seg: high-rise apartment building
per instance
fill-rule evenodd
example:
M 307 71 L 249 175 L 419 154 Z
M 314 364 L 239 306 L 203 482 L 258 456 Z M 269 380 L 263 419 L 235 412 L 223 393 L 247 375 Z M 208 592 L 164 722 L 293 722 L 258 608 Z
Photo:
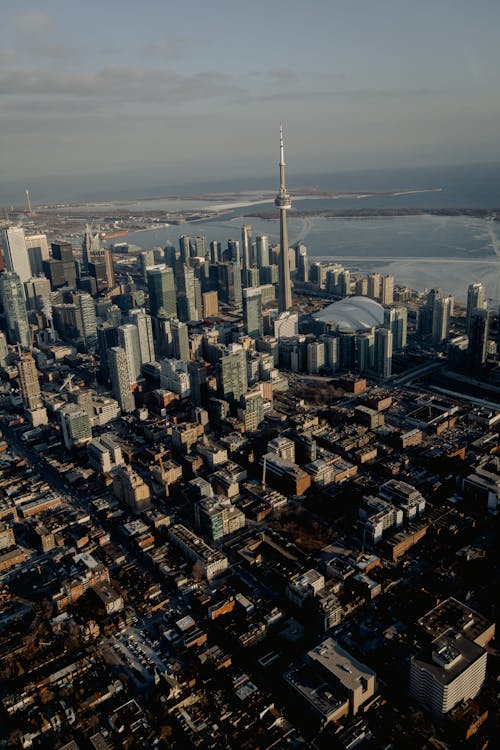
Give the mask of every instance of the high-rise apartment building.
M 368 275 L 368 283 L 367 296 L 373 299 L 380 299 L 381 293 L 381 278 L 379 272 L 375 272 Z
M 471 320 L 473 311 L 477 309 L 487 309 L 486 290 L 482 283 L 473 283 L 468 286 L 467 295 L 466 322 L 466 333 L 470 335 Z
M 380 300 L 383 305 L 392 305 L 394 301 L 394 277 L 391 273 L 387 275 L 382 277 L 381 282 L 381 289 Z
M 449 330 L 451 318 L 451 314 L 453 303 L 453 297 L 449 296 L 444 297 L 438 297 L 434 299 L 432 310 L 432 339 L 434 344 L 438 344 L 449 337 Z
M 395 351 L 397 351 L 405 347 L 407 343 L 407 309 L 403 307 L 395 307 L 393 308 L 386 308 L 384 311 L 384 327 L 388 328 L 393 333 L 393 347 Z
M 258 235 L 256 238 L 256 248 L 257 264 L 259 268 L 267 267 L 270 265 L 269 250 L 269 239 L 267 235 Z
M 246 223 L 242 228 L 242 250 L 243 268 L 247 270 L 252 266 L 252 227 Z

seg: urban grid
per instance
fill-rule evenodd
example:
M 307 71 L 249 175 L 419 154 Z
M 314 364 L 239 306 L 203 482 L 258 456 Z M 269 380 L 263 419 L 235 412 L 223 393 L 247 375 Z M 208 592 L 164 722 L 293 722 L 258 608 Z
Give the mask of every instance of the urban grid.
M 495 548 L 500 490 L 500 325 L 482 283 L 470 283 L 466 300 L 456 300 L 437 287 L 425 292 L 394 283 L 394 276 L 350 271 L 337 262 L 309 262 L 305 243 L 288 246 L 287 215 L 293 206 L 285 182 L 285 149 L 282 129 L 279 144 L 279 188 L 275 202 L 281 242 L 275 245 L 244 223 L 240 238 L 207 242 L 204 236 L 180 236 L 178 246 L 139 250 L 87 223 L 77 244 L 59 228 L 36 234 L 36 210 L 30 202 L 2 225 L 0 376 L 0 747 L 65 749 L 176 748 L 300 749 L 485 748 L 498 736 L 498 653 L 494 641 L 498 569 Z

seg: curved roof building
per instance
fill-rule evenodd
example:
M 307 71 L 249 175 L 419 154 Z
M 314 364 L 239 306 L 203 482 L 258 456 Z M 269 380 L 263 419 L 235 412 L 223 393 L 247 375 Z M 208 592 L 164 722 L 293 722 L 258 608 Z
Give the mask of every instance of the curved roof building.
M 352 296 L 343 299 L 328 306 L 314 315 L 314 319 L 336 327 L 340 333 L 350 333 L 361 332 L 371 328 L 381 326 L 384 322 L 384 309 L 381 304 L 370 298 L 362 296 Z

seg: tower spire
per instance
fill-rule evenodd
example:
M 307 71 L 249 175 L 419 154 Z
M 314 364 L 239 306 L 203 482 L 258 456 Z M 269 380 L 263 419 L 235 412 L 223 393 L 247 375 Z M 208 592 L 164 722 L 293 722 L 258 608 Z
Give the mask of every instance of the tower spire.
M 280 185 L 279 192 L 275 200 L 275 205 L 279 208 L 280 216 L 280 252 L 279 275 L 279 312 L 285 312 L 291 307 L 292 303 L 288 240 L 287 221 L 286 211 L 291 207 L 291 200 L 286 190 L 285 179 L 285 171 L 284 148 L 283 127 L 280 123 L 280 160 L 279 164 L 280 176 Z

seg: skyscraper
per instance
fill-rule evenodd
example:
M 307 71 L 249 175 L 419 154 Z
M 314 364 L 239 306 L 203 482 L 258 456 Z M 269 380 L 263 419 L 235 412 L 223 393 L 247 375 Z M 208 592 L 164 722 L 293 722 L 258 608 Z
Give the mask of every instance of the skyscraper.
M 257 264 L 259 268 L 263 268 L 269 266 L 270 261 L 269 258 L 269 239 L 267 235 L 260 235 L 256 237 L 256 242 Z
M 247 374 L 246 353 L 242 346 L 237 344 L 232 344 L 228 347 L 221 347 L 221 357 L 217 365 L 217 380 L 220 398 L 221 397 L 227 400 L 238 401 L 247 390 L 248 384 Z
M 392 360 L 393 338 L 392 332 L 385 328 L 378 328 L 375 332 L 375 365 L 378 376 L 379 374 L 382 378 L 386 378 L 390 376 L 392 371 Z
M 250 337 L 258 338 L 262 337 L 263 333 L 262 300 L 262 295 L 260 287 L 243 289 L 243 313 L 246 332 Z
M 31 354 L 22 354 L 17 364 L 19 376 L 22 397 L 24 405 L 29 411 L 39 409 L 43 407 L 38 374 L 35 361 Z
M 42 262 L 49 259 L 49 250 L 46 234 L 35 234 L 37 235 L 26 236 L 25 240 L 32 276 L 37 276 L 43 273 L 43 269 Z
M 175 283 L 173 270 L 165 265 L 158 265 L 146 270 L 148 288 L 150 313 L 153 317 L 157 317 L 161 313 L 165 314 L 168 318 L 177 316 Z
M 155 361 L 155 355 L 151 317 L 147 315 L 144 309 L 134 309 L 130 311 L 128 321 L 137 327 L 138 333 L 140 353 L 141 363 L 144 364 Z
M 393 307 L 384 309 L 384 327 L 388 328 L 393 333 L 393 346 L 396 351 L 405 347 L 407 343 L 407 309 L 403 307 Z
M 469 325 L 468 361 L 469 369 L 474 373 L 479 373 L 486 362 L 488 350 L 489 322 L 488 310 L 483 308 L 476 308 L 471 310 Z
M 20 344 L 25 348 L 30 348 L 30 332 L 26 308 L 25 296 L 23 286 L 17 273 L 8 271 L 0 274 L 0 297 L 3 307 L 5 316 L 8 340 L 12 344 Z
M 432 337 L 433 343 L 438 344 L 448 338 L 451 315 L 451 311 L 453 303 L 453 296 L 435 298 L 432 309 Z
M 384 305 L 391 305 L 394 300 L 394 277 L 391 273 L 387 275 L 382 277 L 381 282 L 381 303 Z
M 486 292 L 485 287 L 480 283 L 473 283 L 468 286 L 467 297 L 466 320 L 466 333 L 470 335 L 471 322 L 472 314 L 475 309 L 487 309 Z
M 286 191 L 285 180 L 285 168 L 284 153 L 283 130 L 280 125 L 280 189 L 275 201 L 275 205 L 279 208 L 280 218 L 280 245 L 281 249 L 279 267 L 279 312 L 285 312 L 291 307 L 292 303 L 291 282 L 289 265 L 288 242 L 287 217 L 286 213 L 291 207 L 291 202 L 290 197 Z
M 245 224 L 242 228 L 242 244 L 243 266 L 246 270 L 250 268 L 252 264 L 251 260 L 252 230 L 251 225 Z
M 141 351 L 139 341 L 139 335 L 137 327 L 130 323 L 119 326 L 118 331 L 119 344 L 126 354 L 128 370 L 131 383 L 136 383 L 141 373 Z
M 102 382 L 106 382 L 110 379 L 109 360 L 109 352 L 112 347 L 116 347 L 118 344 L 118 330 L 111 322 L 105 321 L 98 326 L 97 331 L 98 346 L 100 365 L 100 374 Z
M 122 412 L 127 413 L 132 412 L 135 407 L 134 397 L 131 389 L 132 384 L 128 368 L 126 351 L 120 347 L 112 347 L 109 351 L 109 367 L 113 393 L 119 404 Z
M 3 230 L 1 234 L 1 241 L 5 263 L 5 268 L 9 271 L 17 274 L 22 282 L 27 281 L 32 275 L 26 243 L 24 230 L 20 227 L 11 227 Z

